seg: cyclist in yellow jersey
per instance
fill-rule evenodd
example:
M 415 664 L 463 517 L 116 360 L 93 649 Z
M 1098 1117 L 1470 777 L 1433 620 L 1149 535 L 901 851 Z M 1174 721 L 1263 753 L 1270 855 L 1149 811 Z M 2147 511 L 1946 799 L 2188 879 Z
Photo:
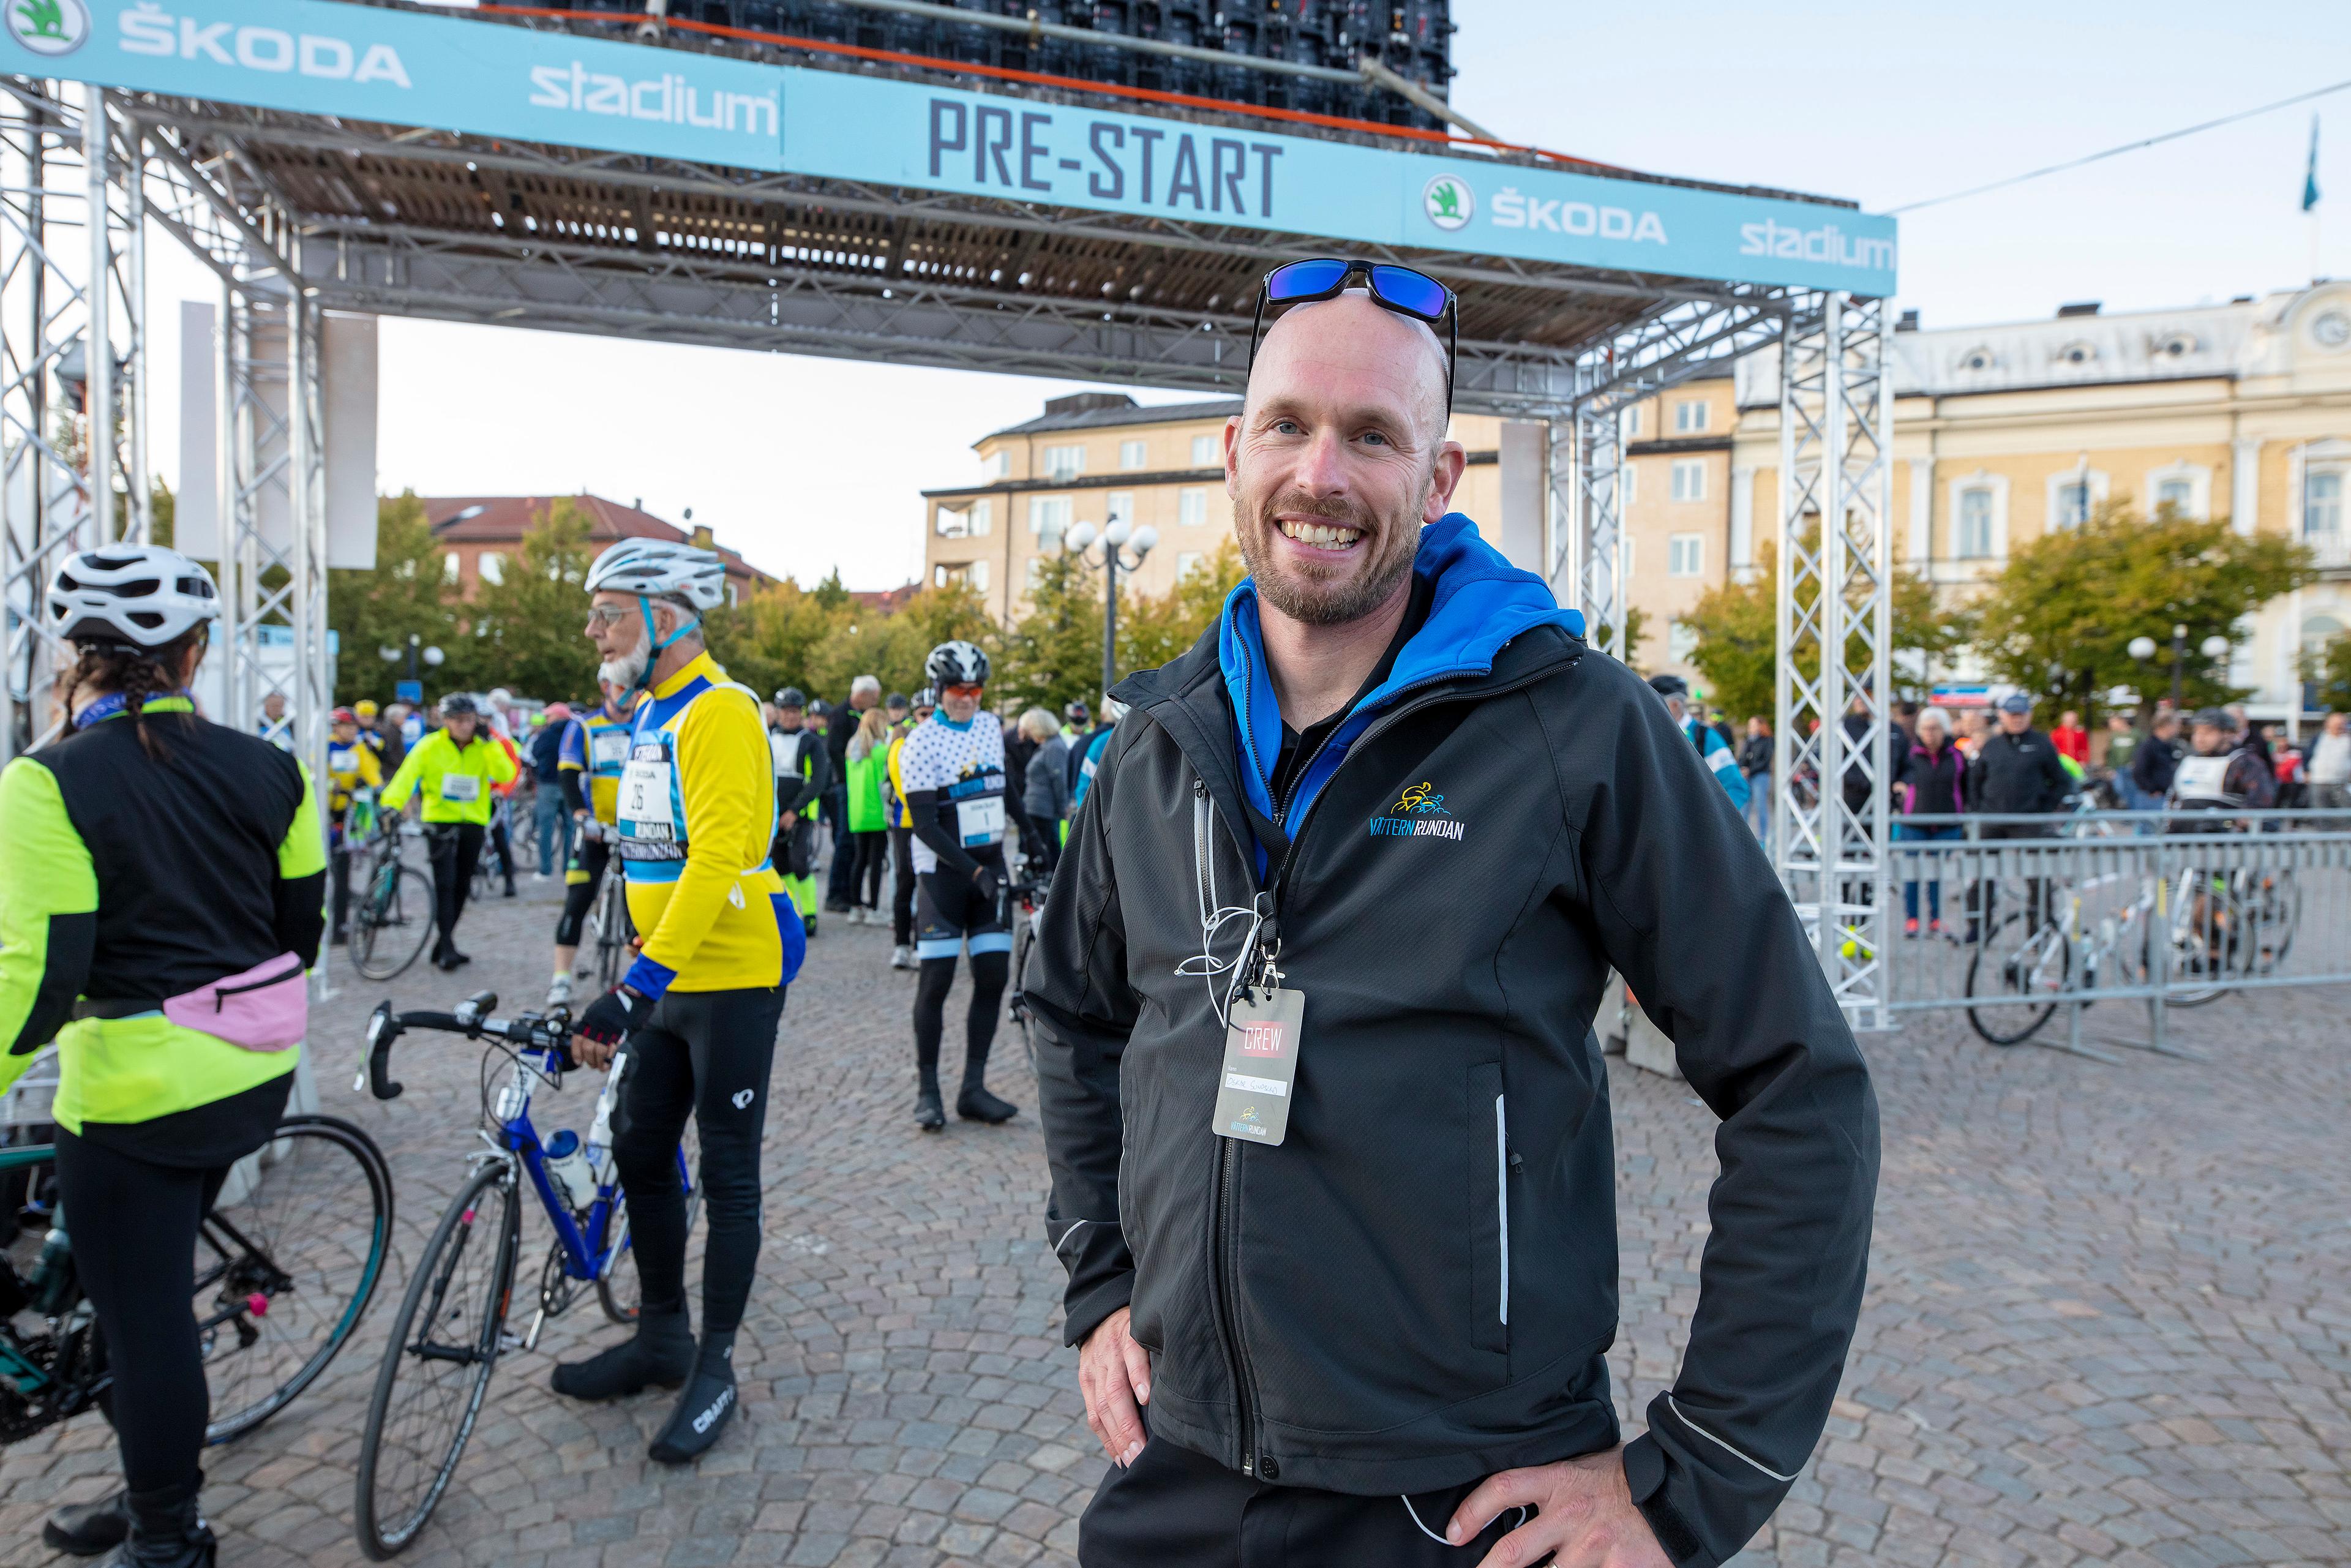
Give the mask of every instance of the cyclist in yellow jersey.
M 572 999 L 575 960 L 585 918 L 598 898 L 611 851 L 619 788 L 631 742 L 631 716 L 638 694 L 618 685 L 599 680 L 604 704 L 597 712 L 572 716 L 567 723 L 559 747 L 560 787 L 578 828 L 566 873 L 566 901 L 554 937 L 553 977 L 548 998 L 549 1007 L 566 1005 Z
M 446 972 L 470 962 L 470 956 L 456 949 L 455 938 L 496 803 L 495 786 L 513 779 L 518 768 L 514 754 L 481 729 L 481 711 L 472 696 L 455 693 L 444 695 L 437 706 L 444 725 L 411 749 L 379 798 L 385 810 L 401 811 L 412 794 L 421 794 L 423 818 L 435 891 L 435 916 L 438 934 L 433 962 Z
M 586 631 L 603 658 L 599 677 L 639 693 L 616 807 L 617 844 L 641 950 L 622 984 L 597 998 L 581 1016 L 572 1047 L 583 1064 L 600 1068 L 625 1051 L 613 1148 L 643 1293 L 634 1337 L 588 1359 L 558 1366 L 552 1386 L 566 1396 L 600 1400 L 683 1383 L 681 1400 L 648 1450 L 663 1463 L 690 1462 L 718 1440 L 737 1403 L 730 1354 L 748 1295 L 759 1245 L 760 1155 L 769 1071 L 787 988 L 806 950 L 801 921 L 768 857 L 778 817 L 773 764 L 754 694 L 729 680 L 704 648 L 699 617 L 724 599 L 724 569 L 715 553 L 664 539 L 627 539 L 599 556 L 586 580 L 593 601 Z M 674 1152 L 689 1114 L 698 1126 L 707 1231 L 700 1343 L 693 1334 L 683 1285 L 687 1219 Z
M 331 897 L 331 941 L 336 946 L 346 942 L 349 897 L 349 859 L 353 847 L 347 831 L 354 826 L 350 817 L 355 800 L 366 801 L 360 791 L 379 791 L 384 781 L 378 755 L 360 732 L 358 715 L 350 707 L 333 710 L 327 760 L 329 787 L 329 858 Z M 367 823 L 356 823 L 360 837 L 364 839 Z

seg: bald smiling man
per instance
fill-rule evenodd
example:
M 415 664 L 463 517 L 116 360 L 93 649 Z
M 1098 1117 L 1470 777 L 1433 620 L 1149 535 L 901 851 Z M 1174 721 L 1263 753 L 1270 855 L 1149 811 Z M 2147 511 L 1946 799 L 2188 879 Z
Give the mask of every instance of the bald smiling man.
M 1047 1235 L 1068 1270 L 1067 1326 L 1089 1420 L 1111 1461 L 1080 1529 L 1085 1568 L 1711 1567 L 1736 1553 L 1776 1508 L 1821 1434 L 1859 1310 L 1878 1155 L 1875 1101 L 1862 1060 L 1761 849 L 1643 682 L 1582 643 L 1583 622 L 1448 508 L 1466 455 L 1447 436 L 1454 300 L 1434 279 L 1382 265 L 1304 262 L 1309 295 L 1289 267 L 1270 275 L 1259 309 L 1274 316 L 1226 437 L 1226 479 L 1249 575 L 1192 652 L 1116 688 L 1129 706 L 1071 832 L 1024 983 L 1039 1023 L 1042 1116 L 1052 1172 Z M 1622 1444 L 1603 1357 L 1617 1329 L 1613 1153 L 1606 1071 L 1590 1027 L 1610 967 L 1623 971 L 1714 1113 L 1721 1169 L 1684 1366 L 1630 1446 Z

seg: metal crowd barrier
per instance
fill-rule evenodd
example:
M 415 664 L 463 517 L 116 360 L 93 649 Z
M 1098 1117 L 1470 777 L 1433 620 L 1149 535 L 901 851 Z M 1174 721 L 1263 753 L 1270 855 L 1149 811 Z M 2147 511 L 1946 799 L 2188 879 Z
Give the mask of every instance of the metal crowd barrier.
M 2168 1009 L 2206 1004 L 2234 992 L 2292 986 L 2351 983 L 2351 811 L 2271 810 L 2239 812 L 2085 812 L 2064 816 L 1908 817 L 1888 852 L 1883 966 L 1891 1011 L 1964 1009 L 1974 1030 L 1992 1044 L 2043 1043 L 2116 1061 L 2084 1042 L 2085 1013 L 2096 1003 L 2131 1004 L 2144 1019 L 2145 1035 L 2105 1041 L 2192 1057 L 2167 1040 Z M 1913 906 L 1921 924 L 1917 937 L 1904 934 Z

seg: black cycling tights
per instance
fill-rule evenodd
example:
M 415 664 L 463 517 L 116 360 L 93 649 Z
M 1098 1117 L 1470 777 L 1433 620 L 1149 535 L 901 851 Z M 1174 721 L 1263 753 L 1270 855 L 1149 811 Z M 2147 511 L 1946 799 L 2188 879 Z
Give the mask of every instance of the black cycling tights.
M 981 1086 L 1009 972 L 1010 954 L 998 951 L 969 955 L 973 983 L 967 1019 L 967 1050 L 964 1082 L 967 1087 Z M 951 956 L 921 961 L 914 1016 L 920 1086 L 936 1088 L 946 1000 L 954 980 L 956 959 Z
M 185 1273 L 176 1291 L 159 1273 L 159 1260 L 193 1259 L 201 1215 L 217 1195 L 230 1168 L 184 1169 L 159 1166 L 108 1149 L 59 1127 L 55 1164 L 79 1283 L 97 1313 L 114 1381 L 108 1409 L 116 1427 L 127 1487 L 137 1495 L 195 1487 L 209 1412 L 209 1396 Z
M 698 1124 L 700 1181 L 708 1225 L 703 1291 L 705 1333 L 730 1335 L 739 1327 L 752 1282 L 760 1240 L 760 1159 L 770 1068 L 787 988 L 780 988 L 667 993 L 644 1026 L 630 1037 L 612 1153 L 628 1206 L 631 1239 L 646 1308 L 669 1312 L 683 1305 L 687 1219 L 674 1155 L 690 1113 Z
M 567 871 L 566 901 L 556 929 L 554 946 L 575 948 L 580 945 L 585 918 L 596 902 L 610 857 L 610 844 L 601 840 L 581 841 L 576 847 L 570 866 L 584 876 L 584 881 L 569 882 L 570 870 Z
M 434 887 L 436 925 L 439 929 L 434 956 L 455 950 L 454 936 L 474 880 L 486 830 L 483 825 L 472 823 L 429 823 L 424 830 Z

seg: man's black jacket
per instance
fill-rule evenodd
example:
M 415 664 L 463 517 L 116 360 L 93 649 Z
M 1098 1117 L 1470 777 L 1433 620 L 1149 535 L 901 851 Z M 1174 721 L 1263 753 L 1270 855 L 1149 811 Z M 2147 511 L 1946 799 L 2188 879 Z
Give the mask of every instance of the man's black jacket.
M 2020 813 L 2054 813 L 2063 810 L 2064 798 L 2074 787 L 2072 777 L 2065 769 L 2051 739 L 2034 727 L 2013 736 L 1997 728 L 1984 739 L 1965 776 L 1970 811 L 1986 814 Z
M 1279 894 L 1280 967 L 1305 998 L 1303 1038 L 1286 1142 L 1245 1148 L 1208 1130 L 1225 1040 L 1205 979 L 1176 971 L 1203 948 L 1195 832 L 1205 833 L 1221 904 L 1247 906 L 1259 885 L 1214 626 L 1189 654 L 1117 689 L 1132 706 L 1073 825 L 1023 985 L 1038 1018 L 1041 1111 L 1053 1175 L 1047 1234 L 1068 1270 L 1067 1338 L 1075 1344 L 1121 1305 L 1153 1358 L 1151 1434 L 1270 1481 L 1371 1495 L 1426 1490 L 1609 1448 L 1619 1439 L 1603 1357 L 1617 1329 L 1614 1183 L 1606 1069 L 1589 1027 L 1613 964 L 1670 1038 L 1692 1088 L 1722 1120 L 1700 1291 L 1681 1375 L 1625 1457 L 1634 1496 L 1678 1563 L 1715 1565 L 1736 1552 L 1777 1506 L 1822 1432 L 1859 1309 L 1877 1165 L 1876 1108 L 1863 1060 L 1757 841 L 1642 681 L 1552 625 L 1505 645 L 1489 670 L 1410 690 L 1362 735 L 1292 833 L 1293 857 Z M 1382 831 L 1416 784 L 1458 830 Z M 1215 947 L 1232 958 L 1241 921 Z

